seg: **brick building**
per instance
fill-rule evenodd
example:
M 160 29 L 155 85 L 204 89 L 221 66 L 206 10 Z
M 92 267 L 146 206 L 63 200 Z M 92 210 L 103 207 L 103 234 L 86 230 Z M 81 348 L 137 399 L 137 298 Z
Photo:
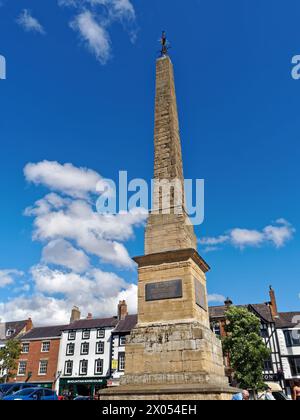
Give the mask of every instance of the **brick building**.
M 21 338 L 23 335 L 30 331 L 33 327 L 32 321 L 30 317 L 29 319 L 20 321 L 8 322 L 0 323 L 0 348 L 5 346 L 8 340 L 17 339 Z M 1 367 L 1 359 L 0 361 L 0 378 L 4 377 L 6 373 Z
M 16 374 L 10 381 L 23 382 L 29 382 L 41 386 L 54 389 L 57 379 L 57 366 L 59 353 L 61 333 L 65 326 L 52 326 L 48 327 L 42 327 L 33 329 L 21 338 L 21 345 L 22 347 L 21 354 L 18 361 L 18 366 Z

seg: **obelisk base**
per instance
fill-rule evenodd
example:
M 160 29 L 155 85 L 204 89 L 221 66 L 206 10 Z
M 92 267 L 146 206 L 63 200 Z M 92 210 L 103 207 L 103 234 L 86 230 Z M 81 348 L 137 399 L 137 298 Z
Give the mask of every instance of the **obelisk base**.
M 221 342 L 211 331 L 199 322 L 192 320 L 191 321 L 154 324 L 145 326 L 139 325 L 133 330 L 126 346 L 126 375 L 121 378 L 121 387 L 102 390 L 100 399 L 105 400 L 219 400 L 229 400 L 239 390 L 229 387 L 224 370 Z
M 144 386 L 145 387 L 137 386 L 122 386 L 104 390 L 101 393 L 100 400 L 105 401 L 138 401 L 136 400 L 145 401 L 183 401 L 192 400 L 196 401 L 217 400 L 215 401 L 231 400 L 234 394 L 240 392 L 240 390 L 226 386 L 215 386 L 211 385 L 209 386 L 201 384 L 190 385 L 174 384 L 176 385 Z

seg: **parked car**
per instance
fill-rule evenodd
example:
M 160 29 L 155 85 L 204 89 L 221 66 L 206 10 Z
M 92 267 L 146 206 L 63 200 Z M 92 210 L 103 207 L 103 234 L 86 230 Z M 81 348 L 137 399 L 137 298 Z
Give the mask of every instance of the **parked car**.
M 0 399 L 1 401 L 4 397 L 9 396 L 21 390 L 29 388 L 33 388 L 33 385 L 28 383 L 23 383 L 13 383 L 1 384 L 0 387 Z
M 40 388 L 26 388 L 19 391 L 8 396 L 6 396 L 2 399 L 7 401 L 10 400 L 58 400 L 58 398 L 56 392 L 51 390 L 39 387 Z

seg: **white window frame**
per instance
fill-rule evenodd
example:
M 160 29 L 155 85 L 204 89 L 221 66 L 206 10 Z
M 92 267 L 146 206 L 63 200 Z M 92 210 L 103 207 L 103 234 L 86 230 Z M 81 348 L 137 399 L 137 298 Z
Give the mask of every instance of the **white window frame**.
M 103 375 L 104 361 L 103 359 L 99 359 L 95 360 L 95 365 L 94 374 L 97 375 Z M 98 362 L 101 362 L 101 370 L 99 373 L 97 370 L 97 366 Z
M 22 343 L 21 355 L 22 354 L 28 354 L 29 352 L 30 347 L 30 343 Z M 24 346 L 27 346 L 28 350 L 26 351 L 24 351 Z
M 39 371 L 38 375 L 41 376 L 46 376 L 48 371 L 48 360 L 40 360 L 39 365 Z M 45 372 L 40 371 L 42 370 L 41 368 L 43 367 L 43 368 L 47 367 L 45 368 L 47 369 L 42 369 L 45 370 Z
M 68 343 L 66 349 L 66 356 L 73 356 L 75 353 L 75 343 Z M 70 353 L 69 349 L 71 345 L 73 347 L 73 351 L 71 352 Z
M 87 356 L 89 354 L 90 344 L 87 342 L 85 342 L 81 344 L 80 355 L 84 355 Z M 87 351 L 83 351 L 84 347 L 85 346 L 87 347 Z
M 19 361 L 18 367 L 18 371 L 17 376 L 26 376 L 27 365 L 27 361 Z M 24 370 L 23 368 L 21 373 L 20 369 L 21 365 L 24 366 Z
M 88 374 L 88 360 L 84 359 L 80 361 L 79 368 L 79 375 L 82 376 L 87 376 Z M 83 373 L 83 372 L 82 368 L 84 363 L 86 364 L 86 373 Z
M 104 328 L 100 329 L 98 329 L 97 332 L 97 339 L 101 339 L 105 338 L 105 332 L 106 332 Z
M 118 369 L 120 372 L 124 372 L 125 370 L 125 352 L 121 352 L 120 354 L 119 352 L 118 361 Z
M 41 352 L 44 353 L 49 353 L 50 351 L 51 343 L 48 339 L 48 341 L 43 341 L 41 347 Z M 44 345 L 48 345 L 48 349 L 46 350 L 44 350 Z
M 90 329 L 86 329 L 88 330 L 83 330 L 82 333 L 82 338 L 83 340 L 87 340 L 90 339 L 90 333 L 91 333 Z M 86 333 L 86 337 L 85 335 Z
M 104 354 L 105 348 L 105 342 L 103 341 L 99 341 L 97 342 L 96 343 L 96 354 Z M 101 351 L 99 351 L 98 346 L 100 346 L 101 345 L 102 347 Z
M 69 331 L 68 334 L 68 341 L 75 341 L 76 339 L 76 331 Z
M 73 362 L 72 360 L 68 360 L 65 362 L 64 371 L 64 376 L 72 376 L 73 372 Z M 70 369 L 70 373 L 68 373 L 68 366 Z M 68 365 L 69 363 L 69 367 Z

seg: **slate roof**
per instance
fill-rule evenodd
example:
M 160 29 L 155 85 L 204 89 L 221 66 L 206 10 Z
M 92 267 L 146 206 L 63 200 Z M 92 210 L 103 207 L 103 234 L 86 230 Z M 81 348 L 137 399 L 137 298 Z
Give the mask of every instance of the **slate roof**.
M 224 305 L 222 306 L 213 306 L 209 307 L 209 314 L 210 318 L 214 319 L 215 318 L 224 318 L 225 316 L 225 312 L 227 311 L 228 307 Z M 249 305 L 232 305 L 235 307 L 241 307 L 248 308 Z
M 43 339 L 50 338 L 59 338 L 61 335 L 62 330 L 66 327 L 66 325 L 62 325 L 60 326 L 54 326 L 40 327 L 34 328 L 22 337 L 22 341 Z
M 257 314 L 259 316 L 264 320 L 270 323 L 274 322 L 272 316 L 271 310 L 268 304 L 264 303 L 263 304 L 259 304 L 239 305 L 232 305 L 235 307 L 241 307 L 249 309 L 249 308 L 254 310 Z M 221 318 L 225 318 L 225 313 L 228 307 L 224 305 L 222 306 L 215 306 L 209 307 L 209 314 L 211 319 Z
M 13 339 L 17 337 L 22 331 L 26 326 L 28 320 L 21 320 L 23 321 L 8 322 L 4 323 L 0 323 L 0 341 L 4 341 L 8 339 Z M 16 331 L 9 337 L 5 336 L 8 330 L 12 330 Z
M 293 328 L 298 327 L 296 326 L 300 324 L 300 312 L 280 312 L 279 314 L 279 318 L 276 319 L 276 327 L 279 328 Z
M 120 321 L 117 326 L 115 330 L 114 329 L 113 334 L 126 333 L 130 333 L 133 328 L 137 325 L 138 320 L 138 316 L 136 315 L 127 315 L 125 319 Z
M 250 305 L 257 313 L 260 317 L 269 323 L 273 323 L 274 321 L 271 310 L 270 306 L 268 304 L 264 303 L 265 304 L 252 304 Z
M 63 328 L 64 331 L 72 330 L 85 329 L 100 328 L 111 327 L 113 328 L 117 326 L 118 322 L 118 321 L 117 317 L 110 317 L 112 318 L 96 319 L 84 319 L 76 321 L 68 325 Z

